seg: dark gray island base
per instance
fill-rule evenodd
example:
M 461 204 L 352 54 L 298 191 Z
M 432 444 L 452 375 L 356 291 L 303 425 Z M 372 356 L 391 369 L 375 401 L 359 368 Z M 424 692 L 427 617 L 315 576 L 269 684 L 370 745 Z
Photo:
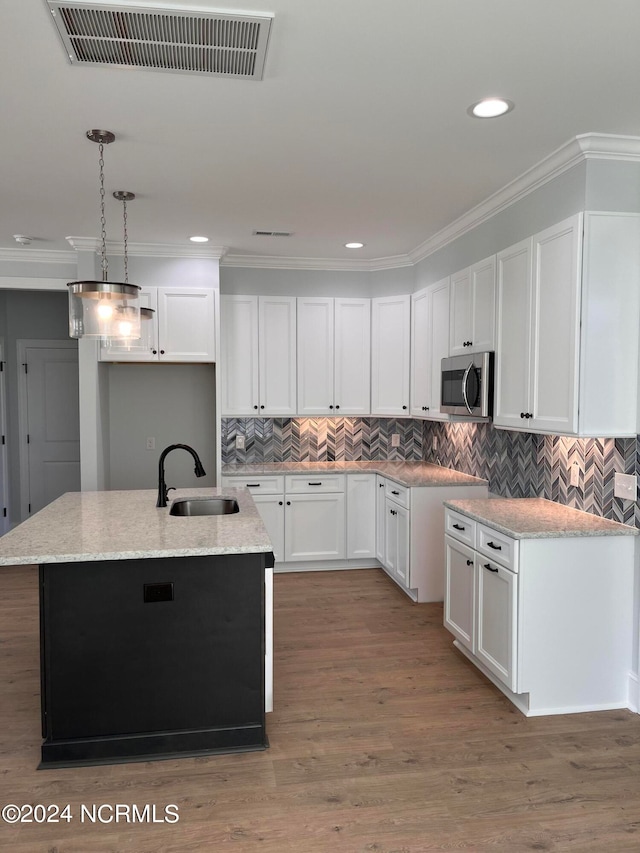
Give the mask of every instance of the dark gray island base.
M 41 688 L 43 741 L 41 768 L 65 765 L 96 764 L 178 757 L 188 755 L 265 749 L 268 745 L 265 724 L 265 569 L 274 566 L 271 552 L 40 564 Z

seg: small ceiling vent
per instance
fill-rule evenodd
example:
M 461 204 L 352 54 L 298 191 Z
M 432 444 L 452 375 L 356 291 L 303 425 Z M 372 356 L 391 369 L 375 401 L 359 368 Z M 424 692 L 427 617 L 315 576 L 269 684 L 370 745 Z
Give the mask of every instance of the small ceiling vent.
M 291 237 L 293 232 L 280 231 L 259 230 L 253 230 L 253 236 L 276 237 Z
M 70 0 L 46 0 L 71 64 L 139 68 L 258 80 L 262 79 L 272 15 L 232 14 L 213 11 L 197 12 L 168 7 L 156 8 L 131 5 L 100 4 Z

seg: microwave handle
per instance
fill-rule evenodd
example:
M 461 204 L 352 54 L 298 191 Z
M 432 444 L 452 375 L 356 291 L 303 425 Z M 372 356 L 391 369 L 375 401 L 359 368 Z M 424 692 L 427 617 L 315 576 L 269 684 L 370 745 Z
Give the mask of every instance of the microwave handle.
M 472 410 L 469 405 L 467 393 L 467 382 L 469 374 L 473 367 L 473 362 L 470 362 L 464 373 L 462 380 L 462 390 L 463 398 L 464 402 L 469 414 L 473 414 Z

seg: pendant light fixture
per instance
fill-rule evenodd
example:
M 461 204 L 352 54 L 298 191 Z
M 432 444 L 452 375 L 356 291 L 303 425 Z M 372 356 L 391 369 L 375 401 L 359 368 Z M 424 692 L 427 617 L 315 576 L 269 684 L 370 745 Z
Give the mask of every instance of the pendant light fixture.
M 111 131 L 97 130 L 89 130 L 86 135 L 89 140 L 99 145 L 100 196 L 101 221 L 101 257 L 102 281 L 78 281 L 69 283 L 69 333 L 71 338 L 80 338 L 84 337 L 111 340 L 115 338 L 124 341 L 138 340 L 141 334 L 140 327 L 140 287 L 127 282 L 108 282 L 108 264 L 106 252 L 106 233 L 104 171 L 104 145 L 112 143 L 116 137 Z
M 153 321 L 154 309 L 140 306 L 140 336 L 138 340 L 122 338 L 115 338 L 109 342 L 109 347 L 125 348 L 130 351 L 139 352 L 153 350 Z M 113 197 L 122 202 L 123 206 L 123 235 L 124 257 L 124 274 L 125 284 L 129 284 L 128 271 L 128 230 L 127 203 L 135 199 L 135 194 L 128 191 L 120 190 L 113 193 Z

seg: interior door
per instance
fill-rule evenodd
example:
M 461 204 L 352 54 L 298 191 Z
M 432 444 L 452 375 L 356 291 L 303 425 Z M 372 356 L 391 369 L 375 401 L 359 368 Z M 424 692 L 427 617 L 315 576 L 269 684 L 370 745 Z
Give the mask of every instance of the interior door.
M 5 382 L 6 372 L 6 365 L 4 349 L 4 341 L 0 338 L 0 536 L 8 531 L 10 521 L 8 515 L 8 466 L 6 437 L 7 431 L 6 386 Z
M 80 491 L 80 453 L 79 430 L 78 359 L 77 343 L 72 341 L 35 341 L 19 347 L 23 385 L 21 420 L 26 451 L 21 460 L 22 476 L 22 496 L 23 518 L 35 513 L 66 491 Z

